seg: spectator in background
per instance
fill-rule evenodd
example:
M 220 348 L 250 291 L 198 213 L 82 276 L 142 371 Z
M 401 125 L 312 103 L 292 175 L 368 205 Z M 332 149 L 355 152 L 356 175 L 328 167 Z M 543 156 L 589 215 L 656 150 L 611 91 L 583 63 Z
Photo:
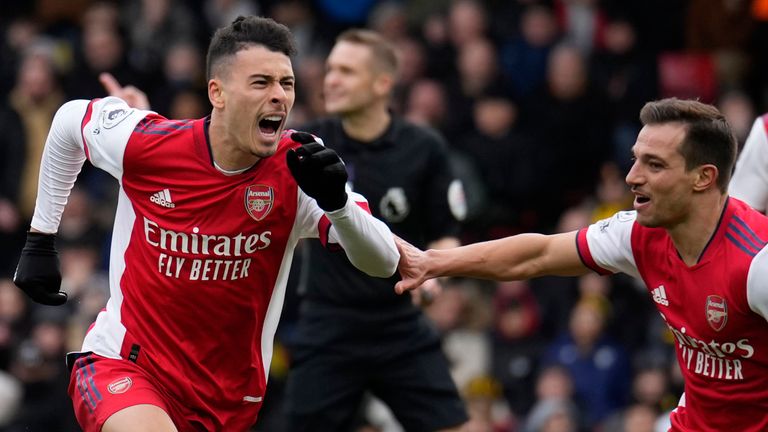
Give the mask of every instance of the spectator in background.
M 0 47 L 0 85 L 0 95 L 6 95 L 14 85 L 21 61 L 30 48 L 42 39 L 40 24 L 28 17 L 15 17 L 11 21 L 0 27 L 3 36 Z
M 0 249 L 0 277 L 6 277 L 13 273 L 13 262 L 18 259 L 18 247 L 22 244 L 25 227 L 20 208 L 21 196 L 21 188 L 26 149 L 26 135 L 19 115 L 10 105 L 8 100 L 0 100 L 0 155 L 0 245 L 4 245 Z
M 580 420 L 579 413 L 573 400 L 573 382 L 568 370 L 558 366 L 551 365 L 541 370 L 536 381 L 536 402 L 526 417 L 521 432 L 542 432 L 546 431 L 575 432 L 579 429 Z
M 476 0 L 456 0 L 451 3 L 448 14 L 448 36 L 451 43 L 455 50 L 459 51 L 467 47 L 468 44 L 481 39 L 485 39 L 489 37 L 489 23 L 487 12 L 482 3 Z
M 60 90 L 50 52 L 44 46 L 34 45 L 25 55 L 20 65 L 15 86 L 9 95 L 9 104 L 21 121 L 24 132 L 24 161 L 18 193 L 20 218 L 25 225 L 31 219 L 35 205 L 35 200 L 38 183 L 39 163 L 53 116 L 65 98 Z
M 198 47 L 191 41 L 177 41 L 170 47 L 164 57 L 163 64 L 164 85 L 154 92 L 153 107 L 157 112 L 172 118 L 199 118 L 210 108 L 204 97 L 206 93 L 206 84 L 205 77 L 202 72 L 204 68 L 204 60 Z M 177 97 L 194 106 L 186 112 L 182 112 L 183 107 L 178 105 Z
M 753 2 L 741 0 L 734 1 L 712 0 L 700 0 L 688 4 L 687 13 L 684 24 L 687 50 L 691 52 L 712 54 L 716 69 L 717 78 L 721 88 L 728 89 L 745 87 L 749 63 L 747 56 L 747 50 L 752 40 L 755 24 L 750 15 L 751 6 Z
M 219 28 L 226 26 L 239 16 L 260 15 L 260 9 L 259 2 L 247 0 L 203 0 L 203 10 L 205 21 L 207 25 L 207 32 L 212 32 Z M 278 22 L 282 22 L 287 25 L 288 24 L 278 20 Z
M 559 26 L 563 35 L 564 42 L 577 48 L 585 57 L 589 57 L 595 50 L 604 47 L 605 27 L 608 20 L 599 0 L 555 0 L 554 4 Z
M 435 331 L 412 300 L 392 293 L 396 278 L 383 279 L 370 277 L 354 268 L 343 254 L 329 254 L 322 242 L 307 242 L 302 257 L 306 274 L 301 310 L 292 345 L 293 362 L 288 378 L 285 401 L 289 431 L 347 431 L 352 427 L 366 391 L 370 392 L 388 406 L 405 429 L 417 431 L 457 430 L 468 419 Z M 450 188 L 461 189 L 449 169 L 446 143 L 435 132 L 406 122 L 388 110 L 397 74 L 397 58 L 393 46 L 380 35 L 372 31 L 352 29 L 341 34 L 326 61 L 323 91 L 326 111 L 334 115 L 300 127 L 323 138 L 326 146 L 338 152 L 345 160 L 351 188 L 368 197 L 372 214 L 380 218 L 398 235 L 423 245 L 442 247 L 459 244 L 456 237 L 461 208 L 451 201 Z
M 749 134 L 756 116 L 754 104 L 747 94 L 738 90 L 731 90 L 723 93 L 720 97 L 718 103 L 718 107 L 731 125 L 738 144 L 739 150 L 742 150 Z
M 8 370 L 9 367 L 22 338 L 28 333 L 31 327 L 31 314 L 30 309 L 23 295 L 13 284 L 11 279 L 3 277 L 0 280 L 0 370 Z
M 408 120 L 417 124 L 433 128 L 444 133 L 446 128 L 448 105 L 446 92 L 443 84 L 437 81 L 429 79 L 422 79 L 415 82 L 409 91 L 405 111 L 405 116 Z
M 507 86 L 499 68 L 496 48 L 490 40 L 485 38 L 478 38 L 467 42 L 458 49 L 456 60 L 456 67 L 457 73 L 445 84 L 447 93 L 449 106 L 446 133 L 452 145 L 457 145 L 456 141 L 476 127 L 473 122 L 473 105 L 478 98 L 489 93 L 505 96 L 509 94 Z
M 568 333 L 560 336 L 548 347 L 542 359 L 545 365 L 557 364 L 568 369 L 574 382 L 574 395 L 583 415 L 583 424 L 591 429 L 599 426 L 603 420 L 626 405 L 629 400 L 628 396 L 631 385 L 631 370 L 628 356 L 624 348 L 607 335 L 605 327 L 609 305 L 606 299 L 598 295 L 593 295 L 584 298 L 578 302 L 571 313 Z
M 534 3 L 527 6 L 521 16 L 520 33 L 514 37 L 508 39 L 503 42 L 500 49 L 500 63 L 505 75 L 509 78 L 511 88 L 515 97 L 519 99 L 525 99 L 545 83 L 549 53 L 558 40 L 558 29 L 552 10 L 546 6 Z
M 66 355 L 66 327 L 68 316 L 68 310 L 38 307 L 33 312 L 32 325 L 29 337 L 21 342 L 10 368 L 13 375 L 19 378 L 23 386 L 24 392 L 23 405 L 17 416 L 16 421 L 19 425 L 19 431 L 41 432 L 48 431 L 73 432 L 82 430 L 77 425 L 66 390 L 67 384 L 66 364 L 60 360 Z M 15 430 L 12 425 L 11 431 Z
M 493 329 L 493 376 L 501 382 L 504 397 L 516 418 L 523 418 L 534 404 L 536 373 L 539 367 L 539 359 L 544 347 L 544 342 L 540 336 L 539 329 L 541 320 L 539 305 L 528 283 L 524 281 L 499 282 L 494 295 L 494 307 L 495 325 Z
M 128 64 L 126 43 L 120 30 L 114 22 L 106 21 L 86 20 L 82 29 L 81 40 L 82 50 L 77 52 L 75 64 L 65 84 L 67 98 L 95 98 L 103 95 L 103 90 L 100 85 L 98 79 L 99 74 L 106 72 L 115 76 L 119 81 L 140 86 L 145 85 L 136 70 Z
M 631 165 L 630 154 L 634 140 L 641 127 L 637 114 L 645 102 L 654 99 L 658 93 L 658 74 L 655 58 L 639 49 L 635 27 L 628 19 L 614 18 L 606 24 L 604 32 L 604 47 L 596 50 L 591 57 L 590 72 L 597 87 L 605 90 L 610 108 L 612 129 L 611 134 L 612 150 L 611 159 L 619 168 L 621 174 L 626 173 Z
M 563 44 L 557 46 L 550 54 L 546 84 L 525 101 L 521 103 L 522 123 L 536 140 L 536 145 L 546 148 L 555 158 L 553 169 L 538 179 L 545 195 L 552 198 L 548 212 L 550 226 L 565 209 L 579 204 L 591 193 L 599 176 L 601 164 L 611 156 L 610 136 L 611 122 L 596 122 L 592 119 L 610 119 L 609 105 L 602 91 L 590 82 L 589 72 L 585 58 L 577 48 L 571 45 Z
M 169 48 L 179 41 L 200 40 L 201 36 L 198 32 L 203 29 L 196 27 L 193 15 L 187 3 L 179 0 L 137 0 L 125 4 L 124 23 L 129 32 L 130 51 L 127 56 L 131 67 L 151 80 L 155 76 L 160 75 L 163 64 L 163 59 L 167 54 Z M 162 82 L 150 82 L 149 90 L 152 91 L 160 86 Z M 118 80 L 123 83 L 135 83 L 135 81 L 125 80 L 119 75 L 115 75 Z
M 552 172 L 556 155 L 547 147 L 540 145 L 518 124 L 519 108 L 506 94 L 488 91 L 475 98 L 472 107 L 472 119 L 475 126 L 454 142 L 453 148 L 473 162 L 484 184 L 488 198 L 486 208 L 482 209 L 478 218 L 465 224 L 465 237 L 474 241 L 500 237 L 514 233 L 547 229 L 547 211 L 551 198 L 544 187 L 545 183 L 539 181 L 543 172 Z

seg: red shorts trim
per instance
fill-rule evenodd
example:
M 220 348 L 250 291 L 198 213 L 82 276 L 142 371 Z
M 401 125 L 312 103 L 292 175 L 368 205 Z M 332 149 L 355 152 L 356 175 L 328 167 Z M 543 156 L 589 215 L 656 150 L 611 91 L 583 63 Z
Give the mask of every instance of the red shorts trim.
M 90 353 L 79 358 L 75 361 L 72 369 L 68 391 L 73 403 L 75 414 L 78 422 L 85 432 L 100 432 L 105 421 L 114 413 L 128 407 L 141 404 L 148 404 L 160 407 L 173 418 L 173 413 L 169 409 L 169 403 L 162 395 L 140 367 L 129 361 L 121 359 L 111 359 Z

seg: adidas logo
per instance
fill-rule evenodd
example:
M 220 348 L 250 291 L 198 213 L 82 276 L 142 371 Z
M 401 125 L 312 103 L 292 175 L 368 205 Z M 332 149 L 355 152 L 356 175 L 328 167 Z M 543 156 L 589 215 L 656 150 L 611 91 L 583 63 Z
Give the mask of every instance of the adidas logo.
M 172 200 L 169 189 L 167 188 L 163 190 L 155 193 L 150 196 L 150 201 L 163 207 L 170 208 L 175 208 L 175 205 Z
M 664 286 L 660 285 L 659 287 L 655 288 L 652 292 L 652 297 L 655 302 L 665 306 L 669 306 L 669 304 Z

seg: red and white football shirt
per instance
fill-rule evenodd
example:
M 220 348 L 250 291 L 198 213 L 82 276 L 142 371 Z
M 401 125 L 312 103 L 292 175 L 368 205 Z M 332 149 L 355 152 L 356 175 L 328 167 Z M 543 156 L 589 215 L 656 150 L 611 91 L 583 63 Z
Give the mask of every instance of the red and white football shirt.
M 285 163 L 287 150 L 299 146 L 284 134 L 274 156 L 260 159 L 253 167 L 238 175 L 226 175 L 213 167 L 207 141 L 206 119 L 173 121 L 151 112 L 132 109 L 117 97 L 91 101 L 75 101 L 64 105 L 57 117 L 43 157 L 41 182 L 55 184 L 53 190 L 67 190 L 66 181 L 57 184 L 58 173 L 51 172 L 68 165 L 60 155 L 74 154 L 73 143 L 94 165 L 111 173 L 121 183 L 112 239 L 110 267 L 110 299 L 84 340 L 82 349 L 106 357 L 132 360 L 154 377 L 162 389 L 195 411 L 210 413 L 214 418 L 209 426 L 217 430 L 244 430 L 254 421 L 264 394 L 273 346 L 273 337 L 278 323 L 294 247 L 302 237 L 319 237 L 323 242 L 339 242 L 348 252 L 354 245 L 348 231 L 384 250 L 394 271 L 398 256 L 391 235 L 383 223 L 363 214 L 364 197 L 349 193 L 360 206 L 349 204 L 327 216 L 312 199 L 299 190 Z M 62 195 L 42 185 L 33 226 L 45 232 L 56 232 L 63 203 L 56 199 Z M 362 261 L 378 254 L 366 253 Z M 76 116 L 78 128 L 70 127 Z
M 621 212 L 578 232 L 577 240 L 580 256 L 586 265 L 601 274 L 623 272 L 643 280 L 661 315 L 675 337 L 677 358 L 685 379 L 685 392 L 678 407 L 671 415 L 672 431 L 768 431 L 768 294 L 768 219 L 742 202 L 730 197 L 715 233 L 696 264 L 689 267 L 682 261 L 666 231 L 660 228 L 648 228 L 636 223 L 636 212 Z

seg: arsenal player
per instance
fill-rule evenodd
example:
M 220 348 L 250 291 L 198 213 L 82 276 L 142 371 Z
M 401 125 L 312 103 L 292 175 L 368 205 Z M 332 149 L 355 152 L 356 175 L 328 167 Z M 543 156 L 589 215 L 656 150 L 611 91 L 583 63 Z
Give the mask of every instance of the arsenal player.
M 622 272 L 642 279 L 664 320 L 676 338 L 678 363 L 685 377 L 685 392 L 671 416 L 672 431 L 768 431 L 768 263 L 768 218 L 726 193 L 736 154 L 736 142 L 726 121 L 717 108 L 696 101 L 672 99 L 647 103 L 639 113 L 643 126 L 632 149 L 634 163 L 626 178 L 635 196 L 634 211 L 621 212 L 579 231 L 553 235 L 525 234 L 451 249 L 422 251 L 397 238 L 401 255 L 400 270 L 403 280 L 395 286 L 398 293 L 418 287 L 425 279 L 449 274 L 503 280 L 524 279 L 545 275 L 579 276 L 591 270 L 603 274 Z
M 78 421 L 85 431 L 246 431 L 255 421 L 264 397 L 272 350 L 294 248 L 301 237 L 312 237 L 341 245 L 352 264 L 369 275 L 387 278 L 394 273 L 398 255 L 390 229 L 367 213 L 365 198 L 346 190 L 347 173 L 340 158 L 309 135 L 282 130 L 295 98 L 291 57 L 296 50 L 289 29 L 266 18 L 240 17 L 214 34 L 207 57 L 208 95 L 213 108 L 209 117 L 195 120 L 169 120 L 153 112 L 135 108 L 118 98 L 70 101 L 61 107 L 53 120 L 43 156 L 36 209 L 14 282 L 36 301 L 53 306 L 65 302 L 54 239 L 69 192 L 85 159 L 119 179 L 120 189 L 111 248 L 110 299 L 85 338 L 81 352 L 67 356 L 72 371 L 69 388 Z

